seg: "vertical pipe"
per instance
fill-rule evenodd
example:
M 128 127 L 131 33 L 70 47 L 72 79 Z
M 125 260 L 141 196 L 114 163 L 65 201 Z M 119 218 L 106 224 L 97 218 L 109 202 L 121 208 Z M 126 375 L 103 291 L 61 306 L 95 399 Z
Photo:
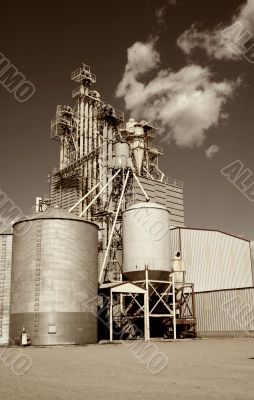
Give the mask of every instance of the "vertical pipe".
M 80 159 L 83 156 L 84 152 L 83 153 L 84 136 L 84 100 L 83 96 L 80 100 Z
M 103 129 L 103 134 L 102 153 L 102 178 L 101 176 L 102 181 L 102 185 L 105 185 L 107 180 L 107 174 L 108 170 L 107 165 L 107 126 L 106 122 L 104 122 Z M 103 201 L 103 206 L 104 206 L 107 200 L 107 193 L 104 193 L 103 197 L 102 195 Z
M 65 138 L 61 137 L 60 155 L 60 170 L 64 168 L 64 139 Z
M 88 123 L 88 118 L 87 114 L 88 106 L 87 97 L 86 99 L 84 107 L 84 135 L 83 152 L 83 156 L 87 154 L 87 141 Z M 84 181 L 86 185 L 85 189 L 86 193 L 88 191 L 87 188 L 87 162 L 86 160 L 83 166 L 83 183 Z M 79 213 L 81 213 L 83 208 L 83 205 L 81 202 L 80 206 Z M 87 200 L 86 202 L 84 204 L 87 204 Z
M 173 325 L 174 339 L 176 339 L 176 315 L 175 298 L 175 288 L 174 275 L 173 273 L 172 280 L 172 287 L 173 303 Z
M 108 137 L 107 144 L 107 168 L 112 168 L 112 144 L 113 128 L 111 124 L 109 125 L 108 123 L 107 128 L 107 133 Z M 112 191 L 112 182 L 108 187 L 107 193 L 107 197 L 109 198 Z
M 110 289 L 110 342 L 114 341 L 113 340 L 113 300 L 112 289 Z
M 149 290 L 148 273 L 148 269 L 146 265 L 145 270 L 145 286 L 146 290 L 145 297 L 145 313 L 144 317 L 145 323 L 145 341 L 149 341 L 150 339 L 150 316 L 149 297 Z
M 88 114 L 89 120 L 88 127 L 89 125 L 88 134 L 88 153 L 90 154 L 92 151 L 92 147 L 93 129 L 92 117 L 93 115 L 93 106 L 91 102 L 89 103 L 89 107 Z M 90 190 L 92 186 L 92 182 L 93 166 L 91 154 L 88 160 L 88 190 Z
M 75 161 L 76 160 L 78 160 L 79 156 L 78 151 L 79 153 L 79 134 L 80 128 L 80 124 L 78 121 L 76 129 L 76 150 L 77 148 L 76 153 Z M 77 111 L 78 112 L 74 113 L 74 117 L 76 113 L 78 120 L 79 122 L 80 120 L 79 121 L 80 111 L 80 103 L 78 100 L 77 105 Z
M 84 154 L 84 114 L 85 108 L 84 110 L 85 105 L 84 101 L 84 97 L 82 96 L 80 99 L 79 111 L 80 111 L 79 115 L 80 117 L 79 124 L 80 128 L 79 137 L 79 158 L 82 158 Z M 79 197 L 81 197 L 83 196 L 82 185 L 83 187 L 82 182 L 79 182 Z M 82 204 L 81 202 L 79 209 L 80 212 L 82 209 Z
M 84 142 L 84 154 L 86 155 L 88 151 L 88 102 L 86 101 L 84 114 L 85 118 L 85 125 Z
M 120 308 L 121 316 L 122 318 L 123 310 L 123 293 L 120 293 Z
M 97 106 L 97 102 L 94 102 L 93 115 L 93 149 L 94 151 L 97 147 L 97 137 L 98 133 L 97 132 L 97 111 L 98 113 Z M 96 185 L 97 181 L 97 163 L 96 161 L 97 157 L 96 153 L 94 153 L 93 160 L 93 186 Z

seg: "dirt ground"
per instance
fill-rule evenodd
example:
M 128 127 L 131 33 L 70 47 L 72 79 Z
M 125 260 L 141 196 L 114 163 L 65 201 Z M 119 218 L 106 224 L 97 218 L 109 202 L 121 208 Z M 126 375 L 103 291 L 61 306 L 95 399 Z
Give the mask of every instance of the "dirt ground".
M 127 342 L 123 344 L 102 344 L 80 347 L 22 348 L 22 354 L 17 353 L 18 349 L 14 348 L 11 353 L 6 353 L 7 349 L 0 349 L 0 377 L 1 381 L 0 400 L 55 400 L 59 399 L 78 400 L 112 399 L 123 400 L 153 399 L 157 400 L 186 399 L 205 400 L 214 399 L 218 400 L 229 399 L 254 400 L 254 339 L 202 339 L 165 342 L 151 342 L 149 348 L 145 342 Z M 25 374 L 21 375 L 29 365 L 27 360 L 31 360 L 31 368 Z

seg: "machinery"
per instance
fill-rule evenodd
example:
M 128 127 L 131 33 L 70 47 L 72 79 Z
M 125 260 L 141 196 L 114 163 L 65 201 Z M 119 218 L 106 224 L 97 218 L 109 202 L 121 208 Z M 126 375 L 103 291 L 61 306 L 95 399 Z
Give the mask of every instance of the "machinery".
M 55 118 L 51 123 L 51 138 L 59 142 L 60 148 L 60 157 L 59 168 L 55 168 L 49 178 L 50 194 L 42 198 L 38 198 L 36 208 L 39 212 L 56 205 L 67 211 L 70 216 L 76 215 L 99 226 L 98 265 L 98 277 L 100 321 L 105 327 L 112 340 L 114 336 L 113 327 L 118 329 L 120 336 L 132 319 L 139 320 L 138 324 L 142 327 L 140 335 L 148 340 L 154 328 L 156 335 L 163 336 L 162 319 L 170 320 L 172 330 L 176 338 L 176 319 L 180 314 L 176 310 L 174 279 L 173 280 L 170 235 L 170 224 L 181 227 L 184 223 L 183 200 L 183 182 L 166 177 L 159 167 L 159 158 L 163 153 L 162 147 L 155 145 L 157 125 L 147 120 L 137 121 L 131 118 L 125 123 L 123 113 L 103 101 L 98 91 L 92 88 L 96 81 L 96 77 L 91 71 L 89 66 L 84 64 L 72 73 L 71 79 L 80 85 L 73 91 L 74 106 L 58 105 Z M 158 322 L 149 324 L 155 315 Z M 132 330 L 137 331 L 138 327 L 132 324 Z M 150 325 L 160 326 L 159 330 L 155 327 L 150 329 Z

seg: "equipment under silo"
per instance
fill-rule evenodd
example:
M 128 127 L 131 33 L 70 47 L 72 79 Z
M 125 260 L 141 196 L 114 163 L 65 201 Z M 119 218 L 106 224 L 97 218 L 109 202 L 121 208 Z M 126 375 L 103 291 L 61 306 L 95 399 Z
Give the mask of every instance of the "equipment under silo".
M 13 237 L 12 233 L 6 231 L 0 234 L 0 345 L 8 344 L 9 340 L 9 321 L 10 303 L 11 281 L 11 275 L 12 253 L 12 245 Z
M 31 338 L 31 345 L 76 344 L 97 343 L 97 270 L 98 248 L 98 228 L 96 224 L 81 219 L 58 208 L 50 208 L 46 211 L 34 214 L 29 218 L 16 222 L 13 227 L 13 253 L 10 322 L 10 339 L 17 343 L 24 328 Z

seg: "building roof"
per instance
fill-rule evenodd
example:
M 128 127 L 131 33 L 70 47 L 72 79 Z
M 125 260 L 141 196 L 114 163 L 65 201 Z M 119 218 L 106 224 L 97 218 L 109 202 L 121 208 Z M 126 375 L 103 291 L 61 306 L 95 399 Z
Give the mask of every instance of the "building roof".
M 171 230 L 179 229 L 186 230 L 202 231 L 213 232 L 221 233 L 222 234 L 236 238 L 240 240 L 244 240 L 245 241 L 250 242 L 250 240 L 234 235 L 217 229 L 202 228 L 190 227 L 170 227 Z

